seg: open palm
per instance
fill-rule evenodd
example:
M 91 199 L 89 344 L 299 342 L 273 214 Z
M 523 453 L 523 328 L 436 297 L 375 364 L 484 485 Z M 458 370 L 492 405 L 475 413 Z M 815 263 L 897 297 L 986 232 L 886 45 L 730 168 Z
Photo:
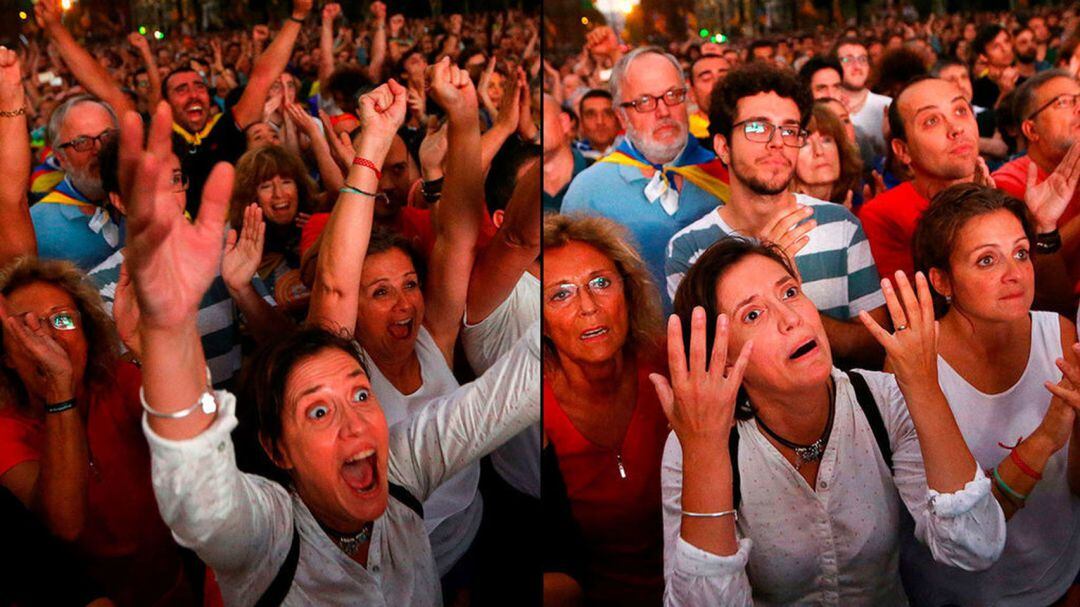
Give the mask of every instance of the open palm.
M 163 101 L 154 113 L 147 145 L 143 148 L 143 125 L 137 114 L 130 112 L 123 117 L 120 138 L 120 173 L 123 179 L 122 189 L 127 208 L 127 260 L 141 314 L 142 326 L 153 328 L 175 327 L 196 315 L 200 300 L 219 271 L 222 256 L 225 218 L 233 183 L 233 168 L 224 162 L 214 168 L 205 185 L 197 221 L 190 223 L 177 211 L 168 189 L 160 186 L 162 173 L 169 170 L 167 162 L 171 156 L 171 110 Z

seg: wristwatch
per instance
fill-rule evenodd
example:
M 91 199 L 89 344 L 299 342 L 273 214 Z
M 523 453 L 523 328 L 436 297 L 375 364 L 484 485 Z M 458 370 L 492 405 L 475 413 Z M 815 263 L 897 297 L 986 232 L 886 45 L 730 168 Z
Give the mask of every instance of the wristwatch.
M 1062 247 L 1062 240 L 1059 231 L 1056 229 L 1050 232 L 1036 235 L 1035 244 L 1035 249 L 1038 254 L 1048 255 L 1056 253 Z

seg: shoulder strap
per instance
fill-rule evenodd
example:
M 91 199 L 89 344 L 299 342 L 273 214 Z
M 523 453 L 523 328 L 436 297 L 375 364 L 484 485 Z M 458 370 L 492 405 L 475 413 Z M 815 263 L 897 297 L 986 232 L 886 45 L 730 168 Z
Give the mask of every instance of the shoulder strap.
M 849 371 L 848 376 L 855 391 L 857 401 L 872 430 L 880 452 L 891 473 L 893 470 L 892 453 L 888 433 L 876 401 L 864 377 L 856 371 Z
M 414 496 L 409 490 L 402 486 L 394 483 L 389 483 L 388 487 L 389 495 L 397 500 L 415 512 L 419 517 L 424 518 L 423 506 L 419 499 Z
M 732 503 L 735 510 L 739 508 L 741 501 L 740 477 L 738 460 L 739 436 L 737 425 L 732 427 L 729 436 L 729 455 L 732 471 Z
M 291 547 L 285 560 L 267 589 L 255 604 L 256 607 L 277 607 L 282 604 L 292 585 L 298 564 L 300 541 L 299 534 L 294 522 Z

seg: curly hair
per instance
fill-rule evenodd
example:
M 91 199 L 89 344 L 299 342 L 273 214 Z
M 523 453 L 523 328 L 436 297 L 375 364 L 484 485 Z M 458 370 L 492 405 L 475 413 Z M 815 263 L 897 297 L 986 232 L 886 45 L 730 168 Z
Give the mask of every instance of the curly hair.
M 623 349 L 651 357 L 661 343 L 663 326 L 659 292 L 653 283 L 644 261 L 631 242 L 629 233 L 620 225 L 606 218 L 577 214 L 551 214 L 544 215 L 542 248 L 546 252 L 573 242 L 579 242 L 590 245 L 612 260 L 623 281 L 629 317 L 629 334 Z M 559 358 L 555 343 L 546 335 L 541 338 L 545 363 L 557 365 Z
M 714 138 L 718 134 L 723 136 L 730 142 L 738 101 L 743 98 L 762 93 L 773 92 L 783 98 L 792 99 L 798 107 L 800 116 L 800 126 L 805 127 L 811 113 L 812 99 L 808 87 L 804 86 L 794 74 L 780 67 L 762 62 L 752 62 L 732 68 L 723 81 L 716 86 L 711 97 L 709 112 L 709 135 Z
M 257 191 L 260 184 L 277 176 L 292 179 L 296 184 L 298 192 L 298 212 L 309 212 L 313 207 L 318 187 L 312 179 L 301 159 L 281 146 L 265 146 L 248 151 L 242 155 L 236 165 L 235 182 L 230 205 L 229 218 L 231 225 L 238 228 L 242 224 L 244 209 L 257 199 Z
M 45 283 L 58 287 L 70 295 L 75 302 L 82 321 L 82 328 L 88 347 L 86 368 L 83 377 L 84 384 L 93 392 L 112 383 L 119 352 L 119 340 L 114 323 L 106 311 L 98 291 L 83 272 L 69 261 L 45 260 L 29 256 L 23 256 L 16 259 L 0 270 L 0 295 L 7 297 L 20 288 L 37 283 Z M 29 396 L 21 379 L 15 371 L 5 366 L 0 366 L 0 389 L 7 392 L 21 407 L 29 404 Z M 3 344 L 0 340 L 0 356 L 4 355 Z

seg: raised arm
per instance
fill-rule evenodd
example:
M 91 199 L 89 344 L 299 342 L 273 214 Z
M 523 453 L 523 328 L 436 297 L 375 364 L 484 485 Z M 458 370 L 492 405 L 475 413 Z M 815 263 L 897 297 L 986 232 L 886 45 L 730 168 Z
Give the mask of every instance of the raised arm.
M 334 51 L 333 47 L 334 35 L 334 22 L 341 12 L 339 3 L 328 3 L 323 8 L 321 14 L 320 37 L 320 61 L 318 74 L 320 85 L 325 86 L 334 69 Z
M 345 181 L 347 187 L 341 191 L 322 236 L 307 322 L 335 332 L 344 332 L 351 336 L 355 328 L 361 274 L 373 220 L 374 194 L 377 190 L 381 168 L 397 130 L 404 121 L 406 110 L 406 90 L 395 80 L 391 80 L 361 98 L 359 108 L 361 121 L 364 126 L 355 147 L 358 162 L 370 163 L 375 169 L 354 162 Z
M 428 284 L 425 289 L 426 305 L 424 324 L 448 361 L 452 363 L 454 346 L 465 308 L 468 285 L 475 255 L 475 244 L 486 211 L 483 204 L 483 176 L 474 166 L 481 150 L 477 94 L 468 73 L 452 64 L 447 57 L 429 68 L 432 96 L 448 113 L 448 149 L 445 178 L 441 201 L 435 206 L 434 219 L 436 233 Z
M 508 79 L 506 89 L 501 100 L 497 115 L 494 120 L 492 127 L 482 134 L 481 168 L 482 172 L 486 176 L 494 157 L 509 137 L 517 131 L 520 118 L 520 104 L 522 100 L 522 88 L 528 86 L 520 69 L 515 78 Z
M 276 79 L 281 75 L 289 60 L 304 20 L 311 10 L 314 0 L 294 0 L 292 13 L 270 45 L 256 60 L 243 94 L 233 109 L 233 116 L 238 126 L 242 129 L 261 119 L 263 106 L 270 89 Z
M 524 272 L 535 262 L 541 251 L 541 235 L 542 207 L 540 198 L 541 178 L 541 162 L 537 161 L 518 180 L 505 212 L 504 219 L 494 238 L 478 256 L 471 276 L 467 297 L 467 320 L 471 325 L 483 320 L 500 305 L 513 290 Z
M 161 98 L 161 77 L 147 39 L 142 35 L 136 32 L 132 32 L 128 38 L 129 43 L 137 50 L 147 72 L 149 83 L 149 90 L 147 94 L 148 103 L 150 108 L 156 107 Z M 220 47 L 215 47 L 215 61 L 220 62 Z
M 287 121 L 295 125 L 297 129 L 306 134 L 311 143 L 311 147 L 321 179 L 327 191 L 337 191 L 344 186 L 344 175 L 334 159 L 324 132 L 306 111 L 303 106 L 297 103 L 290 103 L 284 109 L 284 115 Z
M 42 0 L 35 5 L 35 17 L 38 24 L 53 43 L 71 72 L 85 89 L 111 106 L 118 116 L 135 109 L 128 97 L 124 94 L 116 81 L 111 77 L 103 66 L 85 49 L 79 44 L 61 22 L 62 13 L 59 0 Z
M 28 109 L 21 78 L 20 66 L 16 52 L 0 46 L 0 149 L 4 178 L 0 180 L 0 267 L 19 255 L 35 255 L 37 250 L 35 234 L 30 216 L 27 196 L 31 167 L 31 154 L 27 114 Z
M 265 300 L 255 289 L 253 280 L 262 257 L 265 235 L 265 224 L 259 204 L 253 203 L 244 210 L 242 230 L 230 229 L 226 237 L 221 272 L 222 278 L 231 297 L 244 317 L 248 330 L 257 342 L 262 343 L 272 338 L 286 333 L 295 327 L 285 314 Z
M 385 61 L 387 48 L 386 17 L 387 8 L 383 2 L 377 0 L 371 4 L 372 17 L 374 21 L 375 29 L 371 39 L 371 54 L 368 68 L 368 76 L 375 82 L 380 82 Z
M 161 413 L 173 413 L 187 409 L 201 400 L 209 389 L 206 362 L 196 323 L 199 303 L 221 267 L 223 234 L 233 181 L 233 168 L 221 162 L 211 173 L 204 188 L 198 218 L 193 224 L 176 211 L 175 204 L 158 189 L 172 153 L 171 134 L 172 115 L 168 105 L 162 103 L 155 109 L 147 145 L 144 149 L 142 119 L 132 111 L 122 117 L 120 139 L 120 171 L 123 196 L 127 206 L 127 246 L 125 259 L 134 287 L 140 313 L 140 338 L 142 343 L 144 395 L 146 403 Z M 189 415 L 178 419 L 149 415 L 149 427 L 161 438 L 172 440 L 190 439 L 200 434 L 213 423 L 216 413 L 197 406 Z

